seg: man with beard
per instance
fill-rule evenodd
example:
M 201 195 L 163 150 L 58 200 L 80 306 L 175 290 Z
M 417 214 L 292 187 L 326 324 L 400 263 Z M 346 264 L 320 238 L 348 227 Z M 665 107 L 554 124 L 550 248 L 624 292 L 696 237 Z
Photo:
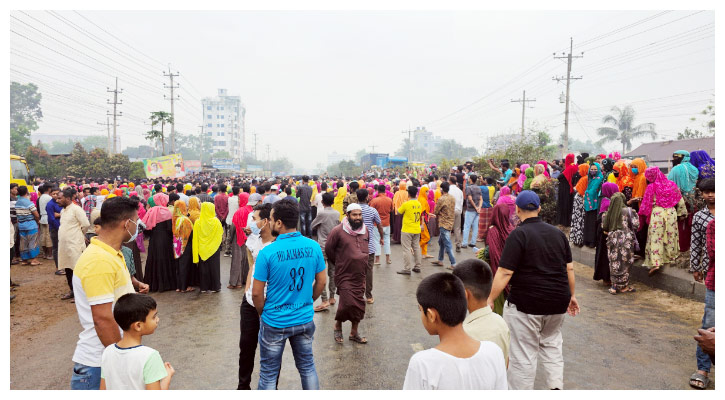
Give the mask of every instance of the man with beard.
M 341 224 L 332 229 L 325 244 L 325 252 L 331 263 L 335 265 L 335 282 L 339 296 L 339 301 L 335 318 L 334 338 L 337 343 L 343 344 L 342 327 L 342 322 L 349 320 L 352 324 L 349 340 L 363 344 L 367 343 L 367 338 L 359 336 L 358 329 L 359 322 L 364 318 L 365 310 L 365 304 L 366 274 L 368 263 L 370 232 L 363 222 L 363 213 L 361 205 L 353 202 L 347 207 L 346 212 L 347 217 L 343 219 Z

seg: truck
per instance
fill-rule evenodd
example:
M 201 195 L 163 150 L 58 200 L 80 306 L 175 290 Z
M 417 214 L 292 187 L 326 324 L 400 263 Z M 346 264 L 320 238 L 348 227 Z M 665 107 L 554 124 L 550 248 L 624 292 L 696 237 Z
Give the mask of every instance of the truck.
M 16 183 L 20 186 L 26 186 L 28 189 L 29 194 L 35 191 L 32 182 L 33 181 L 31 172 L 24 157 L 19 156 L 10 154 L 10 183 Z

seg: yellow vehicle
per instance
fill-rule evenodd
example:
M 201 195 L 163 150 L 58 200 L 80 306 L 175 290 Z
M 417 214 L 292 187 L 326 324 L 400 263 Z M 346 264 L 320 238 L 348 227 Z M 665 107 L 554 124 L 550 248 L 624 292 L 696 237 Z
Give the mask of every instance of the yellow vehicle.
M 34 192 L 34 187 L 32 183 L 32 179 L 31 174 L 26 162 L 25 158 L 16 155 L 10 154 L 10 183 L 16 183 L 20 186 L 24 186 L 28 187 L 28 192 L 30 193 Z

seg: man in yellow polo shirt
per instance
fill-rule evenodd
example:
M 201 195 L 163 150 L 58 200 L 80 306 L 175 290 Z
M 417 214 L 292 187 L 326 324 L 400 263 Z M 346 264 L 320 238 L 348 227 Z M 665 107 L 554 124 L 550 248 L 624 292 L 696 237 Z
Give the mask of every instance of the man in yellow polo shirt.
M 93 238 L 75 265 L 73 279 L 73 288 L 77 311 L 83 330 L 80 334 L 73 357 L 74 365 L 70 389 L 79 390 L 100 389 L 100 369 L 103 350 L 121 339 L 121 331 L 113 316 L 113 305 L 122 295 L 135 292 L 134 286 L 141 292 L 148 292 L 148 285 L 135 281 L 129 274 L 121 249 L 122 243 L 135 240 L 140 228 L 138 218 L 138 201 L 125 197 L 116 197 L 103 202 L 100 221 L 96 220 L 96 225 L 100 225 L 101 229 L 96 231 L 98 236 Z
M 412 272 L 420 272 L 421 260 L 420 235 L 421 233 L 421 216 L 422 210 L 420 202 L 416 199 L 418 187 L 412 185 L 407 188 L 409 200 L 402 204 L 396 212 L 403 215 L 403 219 L 401 233 L 401 244 L 403 248 L 404 256 L 404 269 L 397 271 L 398 274 L 411 275 L 411 256 L 414 255 L 415 263 Z

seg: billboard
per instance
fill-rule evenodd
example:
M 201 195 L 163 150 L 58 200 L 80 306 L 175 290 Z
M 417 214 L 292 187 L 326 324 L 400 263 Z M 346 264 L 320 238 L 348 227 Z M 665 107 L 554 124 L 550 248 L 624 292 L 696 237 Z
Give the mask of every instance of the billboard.
M 240 164 L 234 163 L 234 159 L 213 159 L 212 162 L 212 167 L 221 170 L 230 170 L 237 171 L 241 169 Z
M 198 172 L 202 171 L 201 161 L 199 160 L 183 160 L 183 165 L 185 172 L 193 173 L 194 172 Z
M 263 169 L 264 168 L 260 165 L 256 165 L 248 164 L 247 167 L 247 171 L 251 171 L 249 172 L 256 171 L 262 171 Z
M 183 161 L 181 154 L 174 154 L 165 156 L 146 159 L 143 160 L 145 174 L 147 178 L 170 177 L 183 177 L 186 175 Z

